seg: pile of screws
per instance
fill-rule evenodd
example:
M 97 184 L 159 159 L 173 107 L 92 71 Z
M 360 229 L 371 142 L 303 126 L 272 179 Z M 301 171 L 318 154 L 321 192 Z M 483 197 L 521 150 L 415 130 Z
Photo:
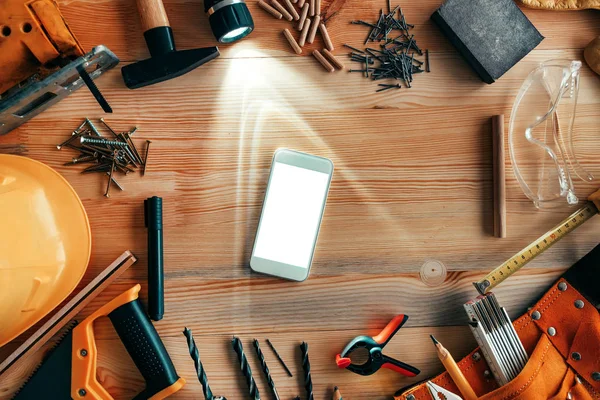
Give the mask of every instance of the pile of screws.
M 429 53 L 426 49 L 424 62 L 415 58 L 415 54 L 422 56 L 424 52 L 419 47 L 413 35 L 408 32 L 415 26 L 407 23 L 404 15 L 399 4 L 392 11 L 390 1 L 388 0 L 388 13 L 380 12 L 378 21 L 374 24 L 361 20 L 351 21 L 351 24 L 362 25 L 371 28 L 364 44 L 371 42 L 380 42 L 380 48 L 366 48 L 364 51 L 346 44 L 343 45 L 353 51 L 349 54 L 351 61 L 360 63 L 365 67 L 360 69 L 351 69 L 350 72 L 358 72 L 373 80 L 392 79 L 403 81 L 405 86 L 410 88 L 413 81 L 413 75 L 424 72 L 430 72 L 429 63 Z M 400 84 L 388 85 L 382 85 L 378 92 L 395 88 L 400 89 Z M 393 37 L 389 36 L 395 31 L 399 31 L 400 35 Z M 425 63 L 425 69 L 422 68 Z M 374 65 L 377 60 L 378 64 Z
M 103 136 L 91 120 L 87 118 L 80 126 L 72 132 L 70 138 L 55 147 L 59 150 L 67 147 L 80 153 L 64 166 L 84 164 L 92 164 L 84 169 L 80 173 L 99 173 L 109 176 L 104 197 L 110 197 L 110 189 L 113 184 L 122 191 L 123 187 L 117 182 L 114 176 L 114 172 L 120 172 L 126 175 L 141 167 L 141 176 L 145 174 L 150 145 L 151 141 L 147 140 L 145 155 L 143 160 L 130 136 L 136 132 L 137 126 L 130 131 L 117 133 L 100 117 L 100 121 L 111 134 L 110 140 Z

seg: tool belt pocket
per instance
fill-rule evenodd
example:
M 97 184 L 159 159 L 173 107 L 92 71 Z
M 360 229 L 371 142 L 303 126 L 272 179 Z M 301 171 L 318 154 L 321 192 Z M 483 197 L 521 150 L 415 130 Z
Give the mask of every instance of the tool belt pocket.
M 565 361 L 561 354 L 554 346 L 546 334 L 543 334 L 539 340 L 525 367 L 517 377 L 507 384 L 479 398 L 481 400 L 508 400 L 513 399 L 528 400 L 541 399 L 562 400 L 571 398 L 581 400 L 592 400 L 593 398 L 583 386 L 583 384 L 574 371 Z

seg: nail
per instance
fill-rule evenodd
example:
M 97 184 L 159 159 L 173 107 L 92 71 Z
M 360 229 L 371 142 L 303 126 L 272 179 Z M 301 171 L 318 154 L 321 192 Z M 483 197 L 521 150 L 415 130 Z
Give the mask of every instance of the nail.
M 150 144 L 153 143 L 149 140 L 146 140 L 147 145 L 146 148 L 145 156 L 143 164 L 142 169 L 141 175 L 144 176 L 145 174 L 149 152 Z
M 110 131 L 115 138 L 118 138 L 118 136 L 114 130 L 104 121 L 104 118 L 99 118 L 100 122 Z

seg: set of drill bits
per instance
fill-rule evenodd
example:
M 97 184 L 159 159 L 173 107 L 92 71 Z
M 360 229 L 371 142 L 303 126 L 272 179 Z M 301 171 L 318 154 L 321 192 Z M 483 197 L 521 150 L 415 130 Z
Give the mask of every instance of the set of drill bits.
M 414 35 L 409 32 L 415 26 L 407 23 L 402 9 L 399 5 L 392 9 L 389 0 L 387 14 L 380 10 L 379 19 L 375 24 L 360 20 L 351 21 L 351 24 L 369 27 L 370 31 L 364 43 L 375 42 L 379 43 L 379 48 L 366 48 L 362 50 L 347 44 L 343 45 L 353 51 L 349 55 L 351 61 L 361 63 L 361 69 L 350 69 L 350 72 L 357 72 L 368 78 L 375 80 L 390 79 L 403 81 L 405 87 L 411 88 L 415 74 L 430 72 L 429 59 L 429 50 L 424 51 L 417 45 Z M 401 88 L 401 84 L 380 84 L 377 92 Z M 425 61 L 417 59 L 414 55 L 421 56 L 425 55 Z
M 56 146 L 59 151 L 64 148 L 73 150 L 79 153 L 76 157 L 73 157 L 71 161 L 64 164 L 65 166 L 78 165 L 86 165 L 86 168 L 80 172 L 84 174 L 91 173 L 99 173 L 107 176 L 107 183 L 104 197 L 110 197 L 110 189 L 114 184 L 120 191 L 124 190 L 123 186 L 119 184 L 115 178 L 115 173 L 121 173 L 126 175 L 140 169 L 142 177 L 145 174 L 151 140 L 146 140 L 145 156 L 142 157 L 131 137 L 137 131 L 137 127 L 125 132 L 116 132 L 101 117 L 99 121 L 112 136 L 103 136 L 96 126 L 90 119 L 86 118 L 80 126 L 73 131 L 68 139 Z
M 190 329 L 185 328 L 183 332 L 187 340 L 189 353 L 194 362 L 195 367 L 198 379 L 202 386 L 204 396 L 206 400 L 226 400 L 225 396 L 215 396 L 210 388 L 205 370 L 200 359 L 199 351 L 193 337 Z M 246 381 L 250 400 L 260 400 L 260 393 L 253 375 L 252 370 L 245 353 L 242 342 L 239 338 L 234 336 L 231 342 L 233 349 L 237 355 L 238 360 L 241 371 Z M 253 345 L 261 367 L 269 388 L 274 399 L 279 400 L 280 398 L 273 379 L 258 340 L 254 338 Z M 302 354 L 302 363 L 304 374 L 304 382 L 308 400 L 314 400 L 313 391 L 312 380 L 310 372 L 310 364 L 308 358 L 308 345 L 304 341 L 300 346 Z M 269 339 L 266 339 L 269 345 L 289 376 L 293 377 L 291 372 Z M 299 395 L 296 399 L 300 399 Z

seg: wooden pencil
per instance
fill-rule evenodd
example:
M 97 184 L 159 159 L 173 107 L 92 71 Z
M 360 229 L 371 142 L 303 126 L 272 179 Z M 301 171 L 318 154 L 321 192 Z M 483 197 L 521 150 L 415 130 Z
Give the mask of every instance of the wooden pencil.
M 436 347 L 438 357 L 463 396 L 464 400 L 477 400 L 477 396 L 469 383 L 456 363 L 449 351 L 438 342 L 432 334 L 430 336 Z

